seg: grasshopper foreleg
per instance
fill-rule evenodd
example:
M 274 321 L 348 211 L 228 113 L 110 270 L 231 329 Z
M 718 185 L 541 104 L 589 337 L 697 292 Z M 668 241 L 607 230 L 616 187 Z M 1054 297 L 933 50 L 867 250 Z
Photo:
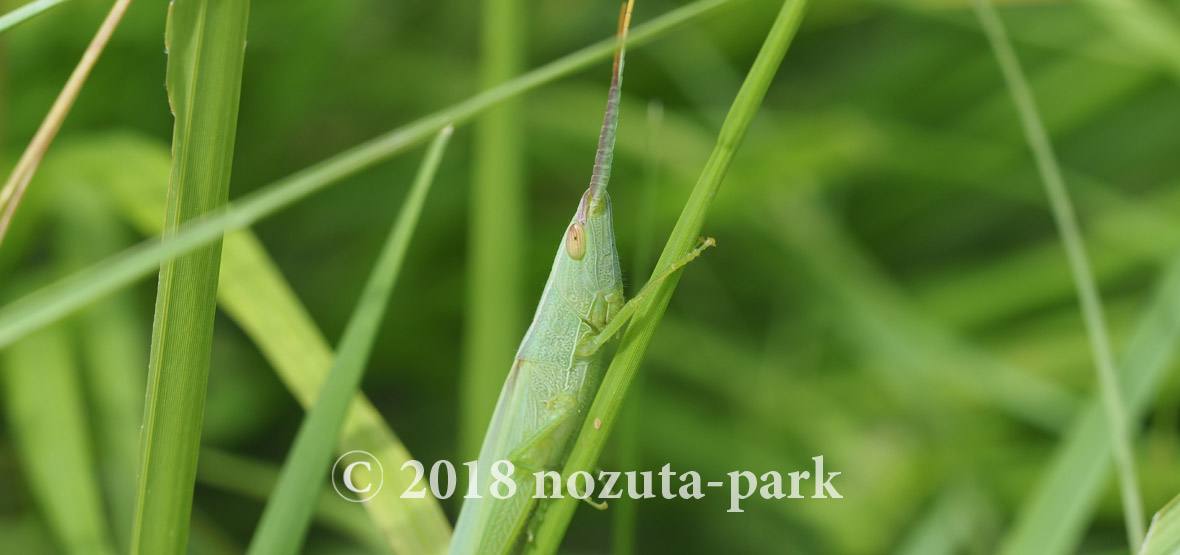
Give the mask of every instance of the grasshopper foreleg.
M 635 297 L 626 302 L 617 314 L 596 334 L 587 338 L 581 347 L 583 355 L 589 356 L 594 354 L 620 332 L 637 310 L 642 300 L 660 284 L 698 257 L 708 248 L 716 245 L 715 239 L 711 237 L 702 237 L 695 248 L 685 256 L 673 262 L 659 275 L 648 282 Z

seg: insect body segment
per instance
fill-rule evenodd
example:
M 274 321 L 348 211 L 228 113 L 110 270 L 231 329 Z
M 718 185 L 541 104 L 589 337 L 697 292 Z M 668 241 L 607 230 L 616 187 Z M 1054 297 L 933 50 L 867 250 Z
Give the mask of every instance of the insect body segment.
M 584 225 L 575 214 L 569 229 L 581 229 L 580 258 L 572 256 L 568 234 L 558 247 L 551 273 L 531 325 L 517 353 L 516 360 L 503 389 L 480 454 L 478 470 L 481 499 L 466 499 L 457 527 L 451 553 L 513 553 L 520 549 L 543 513 L 546 500 L 533 499 L 536 486 L 534 472 L 561 469 L 606 369 L 601 351 L 586 346 L 599 343 L 598 336 L 624 305 L 620 265 L 614 239 L 609 200 L 605 193 L 596 202 L 587 194 Z M 490 496 L 491 469 L 497 460 L 510 460 L 515 467 L 516 493 L 504 500 Z
M 613 321 L 624 307 L 623 284 L 613 228 L 610 199 L 606 192 L 613 152 L 623 63 L 623 48 L 633 2 L 629 1 L 622 13 L 612 83 L 592 178 L 557 250 L 553 265 L 533 320 L 526 333 L 504 385 L 480 452 L 477 469 L 478 497 L 465 497 L 450 550 L 452 554 L 500 554 L 521 552 L 544 516 L 548 500 L 533 498 L 536 482 L 534 472 L 561 470 L 599 386 L 606 365 L 601 347 L 619 325 Z M 517 468 L 510 478 L 516 492 L 504 498 L 492 495 L 493 465 L 507 459 Z

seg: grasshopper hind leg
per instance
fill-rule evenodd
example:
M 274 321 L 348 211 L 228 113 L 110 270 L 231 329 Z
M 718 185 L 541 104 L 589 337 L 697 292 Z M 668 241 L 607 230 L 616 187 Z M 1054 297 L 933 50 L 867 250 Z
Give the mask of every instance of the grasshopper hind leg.
M 533 433 L 526 437 L 508 454 L 507 459 L 518 468 L 531 472 L 547 471 L 552 464 L 550 460 L 555 452 L 560 451 L 561 435 L 569 435 L 566 429 L 573 422 L 572 417 L 577 410 L 578 400 L 573 394 L 563 393 L 548 402 L 546 409 L 553 412 Z

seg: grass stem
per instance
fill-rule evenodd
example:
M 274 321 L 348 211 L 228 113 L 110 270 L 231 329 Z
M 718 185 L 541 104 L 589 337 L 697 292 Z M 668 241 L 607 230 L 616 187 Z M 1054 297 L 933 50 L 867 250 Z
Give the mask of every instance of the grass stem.
M 1057 159 L 1015 52 L 1007 37 L 1002 22 L 988 0 L 972 0 L 972 4 L 995 55 L 1019 114 L 1024 132 L 1037 164 L 1066 253 L 1084 318 L 1095 367 L 1118 475 L 1127 535 L 1132 554 L 1138 552 L 1146 530 L 1141 495 L 1135 469 L 1130 423 L 1119 386 L 1115 362 L 1106 325 L 1100 293 L 1094 279 L 1074 211 Z
M 2 245 L 5 235 L 17 208 L 47 150 L 61 127 L 89 75 L 114 31 L 130 6 L 131 0 L 117 0 L 112 7 L 58 96 L 0 192 L 0 245 Z M 4 29 L 0 21 L 0 33 Z M 50 5 L 41 9 L 49 9 Z

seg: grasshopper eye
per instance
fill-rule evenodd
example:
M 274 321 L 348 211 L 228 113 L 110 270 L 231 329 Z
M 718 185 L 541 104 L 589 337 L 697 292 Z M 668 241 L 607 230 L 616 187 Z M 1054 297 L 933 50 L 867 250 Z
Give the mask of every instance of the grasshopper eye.
M 567 231 L 565 242 L 565 247 L 568 255 L 575 260 L 579 260 L 583 258 L 586 248 L 585 228 L 578 222 L 573 222 Z

